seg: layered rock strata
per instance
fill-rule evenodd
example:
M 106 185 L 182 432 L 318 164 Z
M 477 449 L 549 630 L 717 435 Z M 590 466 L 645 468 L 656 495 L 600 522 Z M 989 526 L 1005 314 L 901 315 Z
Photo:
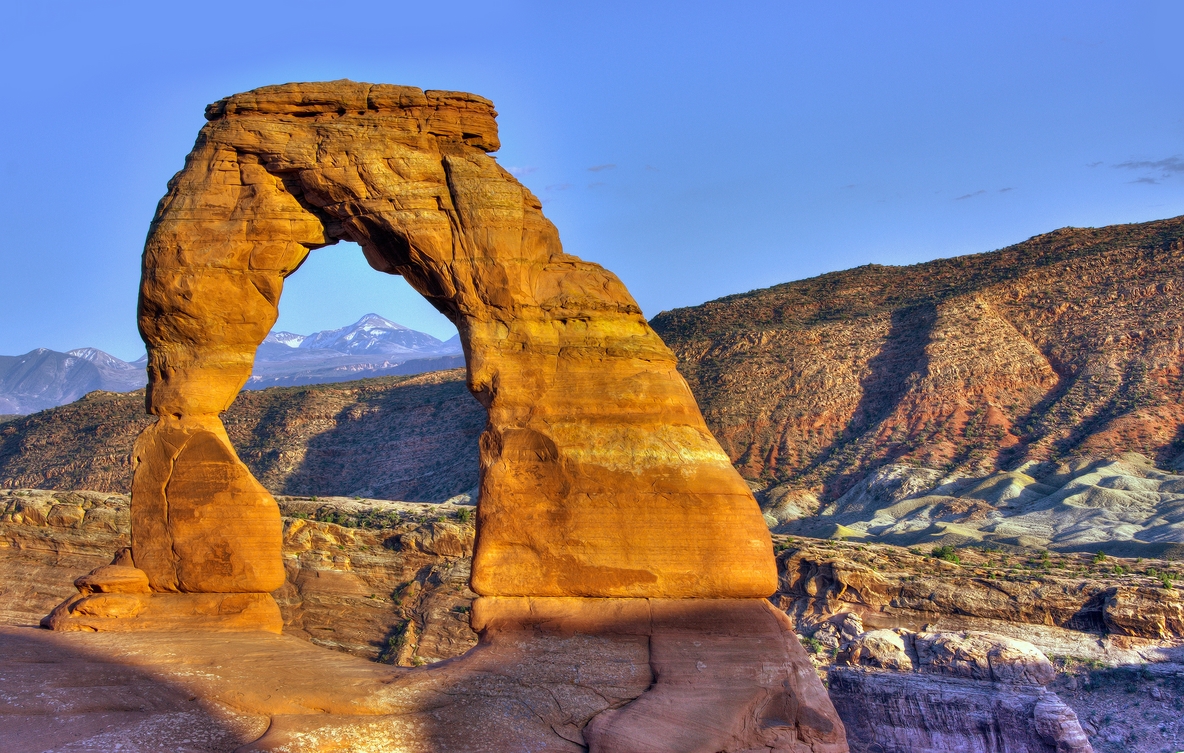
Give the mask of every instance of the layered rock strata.
M 929 627 L 944 631 L 985 630 L 1026 639 L 1051 654 L 1074 655 L 1108 662 L 1179 661 L 1184 643 L 1184 591 L 1173 586 L 1184 577 L 1184 569 L 1178 561 L 1118 559 L 1085 555 L 1052 554 L 1046 551 L 1008 552 L 969 548 L 944 550 L 949 561 L 917 549 L 796 539 L 778 543 L 781 584 L 774 601 L 791 615 L 801 633 L 811 636 L 838 615 L 858 617 L 860 627 L 919 630 Z
M 851 750 L 891 753 L 942 753 L 958 750 L 995 751 L 1017 753 L 1094 753 L 1074 711 L 1045 687 L 1056 675 L 1049 660 L 1031 644 L 982 633 L 920 633 L 880 630 L 863 634 L 848 644 L 829 674 L 830 693 L 846 722 Z
M 1181 568 L 1179 562 L 1051 555 L 1046 563 L 1037 551 L 1027 556 L 958 548 L 959 564 L 912 553 L 898 547 L 797 539 L 779 558 L 784 582 L 794 586 L 775 597 L 790 613 L 816 667 L 825 673 L 835 661 L 901 673 L 897 684 L 905 697 L 915 698 L 915 719 L 940 720 L 947 711 L 943 688 L 991 692 L 991 688 L 952 675 L 917 672 L 907 640 L 911 633 L 989 633 L 1030 641 L 1055 661 L 1057 678 L 1047 686 L 1073 709 L 1097 751 L 1157 753 L 1179 736 L 1184 687 L 1184 640 L 1157 638 L 1157 608 L 1166 627 L 1182 603 L 1179 589 L 1166 589 L 1150 573 L 1169 575 Z M 286 584 L 274 594 L 284 619 L 284 633 L 356 656 L 411 667 L 462 655 L 478 641 L 468 618 L 475 594 L 466 588 L 472 544 L 471 507 L 341 499 L 282 498 Z M 127 498 L 110 494 L 21 490 L 0 495 L 0 623 L 31 625 L 70 592 L 76 575 L 110 560 L 128 541 Z M 843 724 L 858 727 L 860 715 L 882 711 L 856 706 Z M 877 703 L 897 702 L 887 691 L 867 697 Z M 950 704 L 967 694 L 950 693 Z
M 138 323 L 148 348 L 147 409 L 157 418 L 136 439 L 131 512 L 131 550 L 121 562 L 76 581 L 80 593 L 44 621 L 54 629 L 108 630 L 106 619 L 123 620 L 124 629 L 202 628 L 179 609 L 195 599 L 217 599 L 218 629 L 277 629 L 278 608 L 269 594 L 283 585 L 282 527 L 277 503 L 239 459 L 219 417 L 245 384 L 256 349 L 276 320 L 283 282 L 315 248 L 343 240 L 357 241 L 374 269 L 402 276 L 457 325 L 466 358 L 468 387 L 489 412 L 480 441 L 480 491 L 471 579 L 479 644 L 458 663 L 404 678 L 404 710 L 418 727 L 437 704 L 430 698 L 490 666 L 530 667 L 562 656 L 550 695 L 572 697 L 537 743 L 524 725 L 507 739 L 533 749 L 635 750 L 776 750 L 825 753 L 846 751 L 842 726 L 783 617 L 763 600 L 777 585 L 770 537 L 754 498 L 711 434 L 674 360 L 618 279 L 602 268 L 565 254 L 537 199 L 486 154 L 499 146 L 491 103 L 474 95 L 342 82 L 269 87 L 230 97 L 206 109 L 209 122 L 157 210 L 144 251 Z M 624 697 L 596 689 L 582 702 L 583 678 L 614 670 L 613 650 L 586 652 L 565 649 L 567 641 L 646 646 L 624 664 L 651 666 L 655 681 Z M 326 732 L 321 723 L 285 725 L 272 720 L 264 750 L 316 737 L 319 751 L 356 738 L 359 720 Z M 485 693 L 468 710 L 482 717 L 507 705 L 531 707 L 521 680 Z M 427 745 L 424 750 L 475 750 L 476 722 L 458 739 Z M 378 721 L 395 739 L 408 736 L 401 717 Z M 144 592 L 115 593 L 112 589 L 131 580 Z M 273 608 L 267 617 L 255 612 L 257 601 Z

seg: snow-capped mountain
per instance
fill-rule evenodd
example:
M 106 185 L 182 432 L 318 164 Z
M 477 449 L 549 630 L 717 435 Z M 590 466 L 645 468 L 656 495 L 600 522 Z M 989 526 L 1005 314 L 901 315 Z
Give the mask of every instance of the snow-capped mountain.
M 349 326 L 303 335 L 286 332 L 271 332 L 255 354 L 255 367 L 246 383 L 247 390 L 261 390 L 266 387 L 326 384 L 330 382 L 402 374 L 416 374 L 465 365 L 461 350 L 461 337 L 457 335 L 444 342 L 375 314 L 367 314 Z
M 375 314 L 368 314 L 352 325 L 333 330 L 318 332 L 303 338 L 298 347 L 305 349 L 330 349 L 349 354 L 370 353 L 380 353 L 388 355 L 438 353 L 445 344 L 431 335 L 410 329 Z
M 283 331 L 273 331 L 266 336 L 264 343 L 273 343 L 282 345 L 293 348 L 298 348 L 306 338 L 306 336 Z
M 280 331 L 270 333 L 257 351 L 253 372 L 246 389 L 258 389 L 274 386 L 290 386 L 345 381 L 375 376 L 419 373 L 463 366 L 464 361 L 458 335 L 443 342 L 428 334 L 411 329 L 372 313 L 345 327 L 303 335 Z
M 137 389 L 146 385 L 145 358 L 129 363 L 94 348 L 83 348 L 64 353 L 43 348 L 39 348 L 19 356 L 0 356 L 0 414 L 26 414 L 71 402 L 94 390 L 125 392 Z
M 433 336 L 407 328 L 373 313 L 346 327 L 303 335 L 280 331 L 271 332 L 257 351 L 253 372 L 245 388 L 250 389 L 347 381 L 366 377 L 418 373 L 464 366 L 458 335 L 443 342 Z M 19 356 L 0 356 L 0 414 L 26 414 L 71 402 L 94 390 L 127 392 L 146 385 L 146 356 L 129 363 L 94 348 L 82 348 L 63 353 L 41 348 Z

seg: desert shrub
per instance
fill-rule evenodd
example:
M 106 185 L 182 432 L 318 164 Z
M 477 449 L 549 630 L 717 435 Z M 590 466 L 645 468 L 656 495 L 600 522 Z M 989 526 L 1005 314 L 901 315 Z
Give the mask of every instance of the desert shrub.
M 407 641 L 407 629 L 409 624 L 409 620 L 404 620 L 392 628 L 392 630 L 379 656 L 379 661 L 383 663 L 391 664 L 395 662 L 399 651 Z
M 957 554 L 954 546 L 950 545 L 942 545 L 931 550 L 930 557 L 950 562 L 957 563 L 961 562 L 960 558 Z

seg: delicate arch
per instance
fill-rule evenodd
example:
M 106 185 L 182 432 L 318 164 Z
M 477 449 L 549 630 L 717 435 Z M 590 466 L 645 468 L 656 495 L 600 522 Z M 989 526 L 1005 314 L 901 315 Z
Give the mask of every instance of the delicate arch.
M 481 488 L 472 587 L 483 596 L 764 597 L 776 589 L 769 535 L 752 495 L 708 430 L 672 354 L 649 327 L 627 290 L 611 272 L 563 252 L 555 227 L 542 215 L 540 202 L 487 154 L 499 147 L 492 103 L 474 95 L 343 81 L 268 87 L 227 98 L 207 108 L 208 122 L 157 210 L 144 251 L 138 322 L 149 352 L 147 409 L 159 418 L 137 441 L 132 517 L 134 559 L 157 591 L 268 592 L 282 584 L 279 513 L 273 500 L 236 458 L 219 419 L 249 377 L 255 351 L 274 323 L 284 278 L 298 268 L 311 249 L 345 239 L 359 243 L 372 267 L 404 278 L 457 325 L 467 361 L 469 387 L 490 413 L 480 441 Z

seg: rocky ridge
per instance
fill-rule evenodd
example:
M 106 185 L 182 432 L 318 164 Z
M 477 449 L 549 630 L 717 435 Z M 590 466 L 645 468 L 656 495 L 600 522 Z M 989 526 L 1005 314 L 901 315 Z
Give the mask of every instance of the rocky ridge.
M 1065 228 L 1001 250 L 901 267 L 869 265 L 658 314 L 651 323 L 674 351 L 710 426 L 745 477 L 758 487 L 800 497 L 806 514 L 833 502 L 880 467 L 891 464 L 917 466 L 940 478 L 979 477 L 1020 468 L 1038 480 L 1059 461 L 1077 456 L 1112 457 L 1136 451 L 1166 469 L 1184 458 L 1184 217 L 1146 223 L 1098 228 Z
M 845 494 L 807 517 L 803 497 L 779 488 L 764 496 L 766 513 L 776 530 L 822 538 L 839 537 L 904 545 L 976 545 L 1093 552 L 1179 559 L 1184 553 L 1184 475 L 1163 470 L 1138 453 L 1128 452 L 1116 458 L 1079 457 L 1046 466 L 1039 480 L 1021 468 L 978 476 L 945 476 L 939 472 L 904 464 L 883 465 L 850 488 Z

